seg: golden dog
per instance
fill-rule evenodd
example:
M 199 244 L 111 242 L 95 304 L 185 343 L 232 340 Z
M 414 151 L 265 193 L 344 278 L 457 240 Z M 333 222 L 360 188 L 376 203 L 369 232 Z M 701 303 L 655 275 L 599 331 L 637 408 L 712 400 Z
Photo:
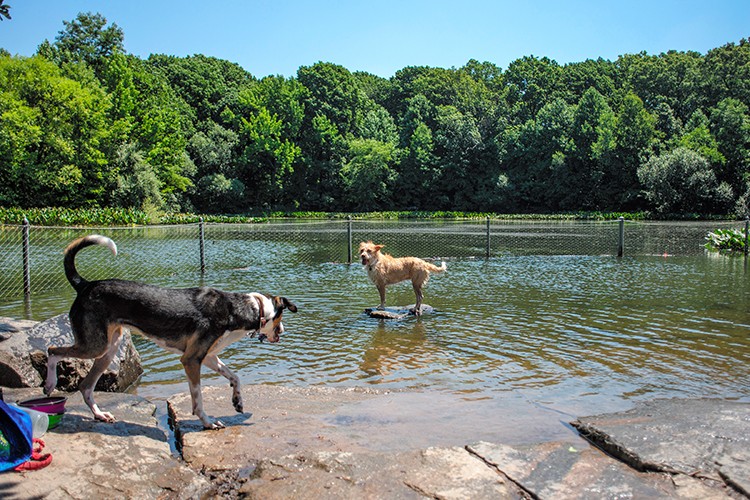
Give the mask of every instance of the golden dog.
M 421 314 L 421 308 L 423 297 L 422 289 L 428 281 L 431 272 L 439 273 L 445 271 L 447 266 L 445 262 L 439 267 L 416 257 L 409 257 L 395 258 L 380 251 L 384 246 L 369 241 L 360 243 L 359 250 L 360 259 L 367 272 L 369 277 L 378 289 L 380 296 L 379 310 L 385 309 L 386 291 L 386 286 L 407 280 L 411 280 L 416 297 L 416 301 L 413 313 L 418 316 Z

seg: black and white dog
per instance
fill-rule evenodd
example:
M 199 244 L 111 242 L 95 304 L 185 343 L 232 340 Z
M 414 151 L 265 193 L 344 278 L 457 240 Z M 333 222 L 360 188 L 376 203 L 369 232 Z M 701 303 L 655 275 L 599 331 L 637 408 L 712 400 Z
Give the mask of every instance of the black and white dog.
M 178 353 L 187 375 L 192 402 L 192 410 L 206 429 L 216 429 L 224 426 L 221 422 L 213 420 L 204 412 L 200 384 L 200 372 L 202 364 L 217 372 L 229 380 L 233 390 L 232 402 L 237 412 L 243 412 L 239 378 L 218 358 L 218 353 L 231 343 L 249 335 L 253 336 L 257 333 L 261 341 L 278 342 L 283 331 L 282 316 L 284 308 L 296 313 L 297 307 L 286 298 L 255 293 L 232 293 L 206 287 L 179 289 L 165 288 L 131 281 L 112 279 L 89 282 L 79 275 L 75 266 L 75 254 L 86 246 L 99 245 L 107 247 L 116 255 L 116 244 L 106 236 L 90 235 L 71 242 L 64 252 L 64 267 L 67 279 L 78 293 L 69 313 L 75 344 L 68 347 L 49 347 L 47 373 L 44 391 L 48 396 L 55 389 L 57 382 L 56 367 L 61 358 L 72 357 L 95 360 L 91 369 L 80 385 L 81 394 L 97 420 L 115 422 L 111 413 L 101 411 L 94 400 L 93 394 L 97 381 L 110 364 L 118 350 L 124 328 L 136 330 L 166 349 Z

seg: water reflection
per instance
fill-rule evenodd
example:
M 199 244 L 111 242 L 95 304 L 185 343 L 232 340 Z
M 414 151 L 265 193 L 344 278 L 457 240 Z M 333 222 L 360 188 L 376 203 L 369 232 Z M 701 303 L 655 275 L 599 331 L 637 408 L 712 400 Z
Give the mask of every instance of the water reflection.
M 427 340 L 427 330 L 423 322 L 417 321 L 409 328 L 401 328 L 397 329 L 386 327 L 385 320 L 381 322 L 375 330 L 370 341 L 366 344 L 359 368 L 362 373 L 360 378 L 372 381 L 376 383 L 385 380 L 404 381 L 413 379 L 422 370 L 435 361 L 426 346 Z M 413 375 L 405 375 L 411 372 Z M 402 373 L 399 379 L 398 373 Z
M 269 248 L 254 249 L 226 251 L 238 266 L 205 274 L 204 283 L 228 290 L 258 290 L 287 296 L 298 305 L 300 313 L 285 315 L 286 334 L 276 346 L 247 340 L 229 347 L 221 358 L 247 383 L 303 385 L 371 385 L 386 389 L 430 389 L 482 399 L 510 393 L 567 415 L 598 412 L 644 398 L 680 396 L 750 398 L 750 287 L 742 259 L 701 255 L 681 257 L 511 256 L 489 259 L 457 259 L 449 261 L 447 274 L 432 279 L 425 291 L 425 302 L 436 308 L 436 313 L 400 321 L 375 320 L 364 315 L 364 309 L 377 304 L 377 292 L 359 265 L 311 264 L 278 255 L 266 261 L 258 256 Z M 183 389 L 185 378 L 177 357 L 144 340 L 136 340 L 145 368 L 142 387 L 176 383 Z M 71 289 L 35 298 L 31 307 L 37 320 L 67 311 L 73 295 Z M 388 291 L 389 305 L 405 305 L 414 302 L 410 284 L 401 284 Z M 166 286 L 189 286 L 195 277 L 174 275 L 154 278 Z M 1 305 L 0 315 L 22 317 L 23 303 Z M 204 369 L 204 377 L 208 383 L 224 383 L 218 375 Z

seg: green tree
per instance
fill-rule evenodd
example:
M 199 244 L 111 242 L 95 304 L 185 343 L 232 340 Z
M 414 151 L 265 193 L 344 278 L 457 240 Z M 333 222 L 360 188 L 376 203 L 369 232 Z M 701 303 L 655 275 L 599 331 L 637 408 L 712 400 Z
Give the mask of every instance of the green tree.
M 398 144 L 398 137 L 396 125 L 391 115 L 381 106 L 375 104 L 373 108 L 365 113 L 358 127 L 358 136 L 367 139 L 373 139 L 381 142 L 390 143 L 394 145 Z
M 190 113 L 186 111 L 188 107 L 184 101 L 178 97 L 163 76 L 150 70 L 148 64 L 141 60 L 133 57 L 128 57 L 128 62 L 132 71 L 133 84 L 137 98 L 132 114 L 132 127 L 129 139 L 135 141 L 143 155 L 145 162 L 152 166 L 161 184 L 162 199 L 173 208 L 178 208 L 187 192 L 193 185 L 192 178 L 195 172 L 195 166 L 186 153 L 187 135 L 191 127 L 186 118 Z
M 204 130 L 200 130 L 193 135 L 188 142 L 186 148 L 196 167 L 196 176 L 200 178 L 207 175 L 220 173 L 230 177 L 236 176 L 236 159 L 239 146 L 239 135 L 233 130 L 225 128 L 210 120 L 203 124 Z
M 264 108 L 282 122 L 282 137 L 291 141 L 299 140 L 305 114 L 305 102 L 308 96 L 308 90 L 295 79 L 278 76 L 268 76 L 253 85 L 244 87 L 240 92 L 238 102 L 239 113 L 245 115 L 257 112 Z
M 141 209 L 148 207 L 162 207 L 163 201 L 160 190 L 161 184 L 152 166 L 145 162 L 142 154 L 134 143 L 126 143 L 121 145 L 114 157 L 113 165 L 118 173 L 117 183 L 112 195 L 112 199 L 115 204 L 122 207 L 131 207 Z
M 539 58 L 532 56 L 528 56 L 512 61 L 503 76 L 505 86 L 507 90 L 506 99 L 510 107 L 515 108 L 514 115 L 520 124 L 535 117 L 544 104 L 564 95 L 564 89 L 562 76 L 563 72 L 558 63 L 545 57 Z
M 242 152 L 238 162 L 238 177 L 245 186 L 254 186 L 252 205 L 256 207 L 272 207 L 282 199 L 282 190 L 288 177 L 293 172 L 293 165 L 300 151 L 296 145 L 282 138 L 282 122 L 264 108 L 256 114 L 242 119 L 242 126 L 239 137 Z
M 571 135 L 573 148 L 567 161 L 568 175 L 564 180 L 564 186 L 568 195 L 560 208 L 569 210 L 584 209 L 601 209 L 602 197 L 601 192 L 609 162 L 616 146 L 615 127 L 616 117 L 605 99 L 596 89 L 590 88 L 582 96 L 574 114 Z
M 502 70 L 495 64 L 487 61 L 481 62 L 471 58 L 460 70 L 465 73 L 478 82 L 482 82 L 486 88 L 495 93 L 499 92 L 502 85 Z
M 0 199 L 25 207 L 66 205 L 73 206 L 96 204 L 104 194 L 112 179 L 106 157 L 101 148 L 106 141 L 108 133 L 106 118 L 109 102 L 99 85 L 86 87 L 61 75 L 61 71 L 52 63 L 41 57 L 23 58 L 0 57 L 0 156 L 3 160 L 3 173 Z
M 337 129 L 341 135 L 354 134 L 365 110 L 366 97 L 360 90 L 356 80 L 350 72 L 344 67 L 328 63 L 319 62 L 312 66 L 301 66 L 297 73 L 298 80 L 307 90 L 305 105 L 305 111 L 309 120 L 317 116 L 325 116 Z
M 741 39 L 738 44 L 730 43 L 723 46 L 710 50 L 701 61 L 701 77 L 699 86 L 705 97 L 704 105 L 708 107 L 715 106 L 721 101 L 730 98 L 750 105 L 750 39 Z
M 394 91 L 394 86 L 390 80 L 365 72 L 354 72 L 353 75 L 358 86 L 368 99 L 372 100 L 375 103 L 388 109 L 388 104 Z
M 712 213 L 727 213 L 733 198 L 732 189 L 727 183 L 718 181 L 707 160 L 695 152 L 685 148 L 678 148 L 673 151 L 665 154 L 651 157 L 637 172 L 639 178 L 644 187 L 646 197 L 655 211 L 660 214 L 691 213 L 707 214 Z
M 562 69 L 560 77 L 565 90 L 560 92 L 564 94 L 566 102 L 574 105 L 589 88 L 594 88 L 607 99 L 610 100 L 614 98 L 616 93 L 617 67 L 612 62 L 600 58 L 596 60 L 590 59 L 582 62 L 566 64 Z
M 720 170 L 726 163 L 726 159 L 719 149 L 718 143 L 711 133 L 709 120 L 701 110 L 696 110 L 687 124 L 685 128 L 685 132 L 679 139 L 677 143 L 680 147 L 684 147 L 697 153 L 710 162 L 713 167 Z
M 342 179 L 340 173 L 348 148 L 347 141 L 343 138 L 334 124 L 325 116 L 320 115 L 313 118 L 310 127 L 306 132 L 303 142 L 303 167 L 296 171 L 300 173 L 295 176 L 295 198 L 311 209 L 316 210 L 334 210 L 338 208 L 339 194 L 343 191 Z
M 599 207 L 603 209 L 616 210 L 636 210 L 639 203 L 640 187 L 637 175 L 637 171 L 641 164 L 652 154 L 656 133 L 656 118 L 646 110 L 640 98 L 631 93 L 626 95 L 619 110 L 614 127 L 616 147 L 605 163 L 604 177 L 600 194 Z
M 372 139 L 354 139 L 349 142 L 349 148 L 346 159 L 341 170 L 344 189 L 344 200 L 348 208 L 355 210 L 373 211 L 392 208 L 391 199 L 392 186 L 397 176 L 396 172 L 393 167 L 395 147 L 393 143 L 380 141 Z
M 42 55 L 51 59 L 59 64 L 84 62 L 100 75 L 107 63 L 108 58 L 116 53 L 123 53 L 124 32 L 114 23 L 107 27 L 107 20 L 100 14 L 93 14 L 89 12 L 78 14 L 74 21 L 63 21 L 65 28 L 59 32 L 53 45 L 43 45 Z
M 113 127 L 113 139 L 119 143 L 127 141 L 132 131 L 135 111 L 138 105 L 139 93 L 136 85 L 134 71 L 129 58 L 120 52 L 111 56 L 102 72 L 102 84 L 107 91 L 112 105 L 109 111 L 109 117 Z
M 625 90 L 639 96 L 647 110 L 653 111 L 662 103 L 666 103 L 684 124 L 696 109 L 702 106 L 702 92 L 700 92 L 700 82 L 703 77 L 701 73 L 701 55 L 696 52 L 686 52 L 670 51 L 656 56 L 651 56 L 643 52 L 638 54 L 621 56 L 616 63 L 618 68 L 620 84 Z
M 726 98 L 719 102 L 716 107 L 709 110 L 710 133 L 716 138 L 719 152 L 726 158 L 726 166 L 722 171 L 721 180 L 726 180 L 737 192 L 743 189 L 745 181 L 750 180 L 750 117 L 747 104 L 732 98 Z
M 238 210 L 244 209 L 245 186 L 242 182 L 236 179 L 229 179 L 224 174 L 218 173 L 214 173 L 200 178 L 197 183 L 196 193 L 193 199 L 196 207 L 202 213 L 234 213 Z
M 251 74 L 237 64 L 228 61 L 202 55 L 179 57 L 153 54 L 148 58 L 147 67 L 163 76 L 178 96 L 188 104 L 192 121 L 197 127 L 210 120 L 221 124 L 221 115 L 225 109 L 236 110 L 238 94 L 255 81 Z
M 435 150 L 440 159 L 438 163 L 440 175 L 435 187 L 435 208 L 465 210 L 473 210 L 480 196 L 485 194 L 486 187 L 485 183 L 491 174 L 481 170 L 483 140 L 477 124 L 471 115 L 464 114 L 451 106 L 439 106 L 436 129 L 434 134 Z
M 432 130 L 423 122 L 417 122 L 400 164 L 400 173 L 398 177 L 398 182 L 394 187 L 396 200 L 399 208 L 426 208 L 434 206 L 433 189 L 437 184 L 439 172 L 437 165 L 437 159 L 434 152 L 434 143 Z
M 543 106 L 535 118 L 519 126 L 505 128 L 498 136 L 497 141 L 500 146 L 500 158 L 504 167 L 513 208 L 524 212 L 561 210 L 562 202 L 568 197 L 567 179 L 569 175 L 567 161 L 574 148 L 571 134 L 573 126 L 575 107 L 567 104 L 561 97 Z

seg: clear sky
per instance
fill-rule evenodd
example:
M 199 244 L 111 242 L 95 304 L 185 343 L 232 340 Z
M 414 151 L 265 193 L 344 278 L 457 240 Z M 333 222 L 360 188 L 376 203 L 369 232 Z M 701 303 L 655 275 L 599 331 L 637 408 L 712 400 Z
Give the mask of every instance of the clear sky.
M 599 58 L 614 60 L 621 55 L 642 52 L 657 54 L 670 50 L 706 52 L 710 49 L 750 37 L 750 0 L 391 0 L 349 1 L 316 0 L 6 0 L 13 20 L 0 21 L 0 46 L 15 55 L 30 56 L 45 39 L 52 42 L 64 27 L 63 21 L 73 21 L 79 12 L 99 13 L 123 29 L 125 51 L 145 59 L 153 53 L 183 56 L 202 54 L 235 62 L 257 77 L 273 75 L 295 76 L 298 68 L 322 61 L 341 65 L 352 71 L 365 71 L 387 78 L 406 66 L 461 67 L 470 59 L 493 62 L 504 70 L 512 60 L 531 55 L 550 58 L 561 64 Z

